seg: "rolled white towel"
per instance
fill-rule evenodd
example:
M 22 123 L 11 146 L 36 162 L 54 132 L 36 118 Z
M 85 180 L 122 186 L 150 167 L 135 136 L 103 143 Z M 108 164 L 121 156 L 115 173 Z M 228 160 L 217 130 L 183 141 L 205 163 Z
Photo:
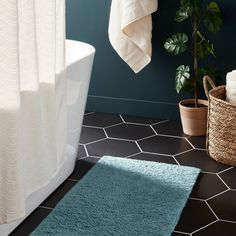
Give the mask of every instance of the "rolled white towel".
M 236 70 L 232 70 L 234 71 L 228 73 L 226 77 L 226 101 L 230 103 L 236 104 Z

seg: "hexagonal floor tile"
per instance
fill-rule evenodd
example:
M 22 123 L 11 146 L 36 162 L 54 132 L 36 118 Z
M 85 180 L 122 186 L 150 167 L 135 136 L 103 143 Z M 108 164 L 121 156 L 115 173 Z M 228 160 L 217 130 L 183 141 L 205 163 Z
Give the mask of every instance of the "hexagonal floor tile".
M 173 232 L 171 236 L 184 236 L 189 235 L 191 234 L 185 234 L 187 233 L 183 234 L 175 232 Z
M 54 208 L 58 203 L 65 195 L 68 191 L 70 191 L 77 182 L 76 181 L 66 180 L 52 193 L 50 195 L 47 199 L 42 202 L 40 206 L 51 208 Z
M 155 134 L 153 130 L 152 130 L 150 126 L 141 125 L 129 124 L 119 124 L 121 125 L 114 126 L 106 129 L 107 134 L 109 137 L 116 138 L 131 140 L 136 140 L 144 138 Z
M 86 145 L 87 149 L 88 152 L 90 156 L 94 156 L 101 157 L 105 155 L 117 156 L 122 157 L 126 157 L 133 154 L 139 153 L 140 151 L 138 147 L 135 142 L 131 141 L 119 140 L 106 139 L 90 144 Z
M 197 181 L 191 194 L 191 197 L 201 199 L 207 199 L 217 194 L 226 190 L 228 189 L 218 177 L 216 174 L 214 174 L 200 173 L 200 174 Z
M 122 117 L 126 123 L 127 122 L 139 124 L 146 124 L 150 125 L 155 124 L 159 122 L 163 121 L 163 120 L 155 118 L 151 118 L 143 117 L 136 116 L 122 115 Z
M 193 236 L 235 236 L 236 234 L 236 224 L 234 224 L 227 222 L 226 222 L 219 221 L 193 234 Z
M 177 164 L 173 157 L 169 156 L 165 156 L 156 154 L 142 153 L 138 153 L 140 154 L 137 154 L 128 158 L 132 159 L 143 160 L 157 162 L 165 163 L 170 164 Z
M 82 127 L 80 138 L 80 142 L 81 144 L 85 144 L 98 140 L 106 138 L 106 136 L 104 130 L 100 128 L 88 127 Z
M 41 222 L 50 214 L 51 210 L 52 209 L 38 207 L 14 230 L 15 231 L 8 236 L 25 236 L 30 235 Z
M 193 137 L 187 137 L 187 138 L 190 142 L 195 148 L 206 149 L 206 137 L 204 136 L 199 137 L 195 137 L 191 136 Z
M 152 137 L 139 141 L 138 142 L 141 148 L 144 152 L 149 152 L 161 154 L 176 155 L 174 154 L 180 153 L 184 151 L 189 150 L 192 148 L 188 142 L 183 138 L 179 138 L 160 136 L 156 136 Z
M 118 124 L 123 122 L 119 115 L 104 113 L 92 113 L 84 116 L 83 125 L 91 126 L 96 127 L 102 127 L 104 128 L 113 125 Z
M 153 126 L 153 127 L 158 134 L 162 134 L 167 135 L 184 137 L 188 135 L 184 135 L 181 123 L 176 121 L 167 121 Z
M 222 164 L 217 162 L 208 156 L 204 150 L 193 150 L 176 156 L 177 161 L 182 165 L 191 166 L 199 168 L 203 171 L 215 173 L 217 173 L 228 168 L 230 166 L 224 165 Z
M 190 200 L 189 200 L 186 205 L 183 211 L 178 224 L 175 230 L 178 231 L 182 232 L 191 233 L 204 226 L 216 220 L 215 216 L 213 214 L 207 205 L 204 201 Z
M 85 145 L 79 145 L 78 148 L 77 155 L 77 159 L 79 159 L 87 156 L 84 146 Z
M 69 179 L 78 180 L 80 180 L 99 160 L 99 158 L 90 157 L 86 157 L 86 158 L 81 159 L 77 161 L 76 162 L 75 167 L 73 172 L 70 176 Z
M 236 189 L 236 168 L 232 168 L 232 169 L 226 171 L 220 174 L 220 176 L 231 189 Z
M 230 190 L 217 196 L 207 201 L 212 208 L 216 214 L 220 219 L 231 221 L 235 221 L 236 223 L 236 200 L 235 202 L 236 196 L 236 191 Z

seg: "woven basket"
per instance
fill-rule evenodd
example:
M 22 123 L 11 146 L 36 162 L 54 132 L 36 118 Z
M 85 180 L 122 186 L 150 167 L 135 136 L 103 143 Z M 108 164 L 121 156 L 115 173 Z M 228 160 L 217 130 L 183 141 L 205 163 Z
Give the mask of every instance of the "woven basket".
M 203 80 L 204 80 L 204 88 L 209 100 L 208 115 L 207 139 L 206 143 L 208 154 L 214 159 L 222 163 L 231 165 L 236 167 L 236 105 L 229 103 L 225 101 L 226 94 L 226 90 L 224 86 L 215 87 L 215 86 L 211 79 L 206 75 Z M 208 93 L 208 81 L 212 85 L 213 89 Z

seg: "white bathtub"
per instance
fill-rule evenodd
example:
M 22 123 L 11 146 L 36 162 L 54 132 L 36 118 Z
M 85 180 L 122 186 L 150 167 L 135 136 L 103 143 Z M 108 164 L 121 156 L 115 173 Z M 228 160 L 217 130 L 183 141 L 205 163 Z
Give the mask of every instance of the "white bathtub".
M 91 73 L 95 51 L 94 47 L 88 44 L 76 41 L 68 40 L 66 42 L 66 56 L 67 76 L 68 80 L 67 89 L 68 121 L 68 134 L 67 153 L 66 160 L 56 176 L 52 179 L 48 185 L 28 196 L 26 203 L 27 211 L 27 216 L 35 209 L 58 187 L 73 171 L 76 159 L 76 155 L 78 146 L 82 123 L 87 97 Z M 16 228 L 24 219 L 24 218 L 10 224 L 4 224 L 0 225 L 0 236 L 6 236 Z

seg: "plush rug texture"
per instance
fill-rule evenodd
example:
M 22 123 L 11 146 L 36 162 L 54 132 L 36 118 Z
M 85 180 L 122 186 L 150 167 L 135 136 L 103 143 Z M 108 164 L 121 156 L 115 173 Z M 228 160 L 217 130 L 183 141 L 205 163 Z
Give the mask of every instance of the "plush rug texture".
M 170 236 L 174 230 L 183 209 L 199 174 L 200 170 L 195 168 L 152 162 L 105 156 L 88 172 L 82 180 L 78 182 L 71 191 L 67 193 L 63 199 L 52 212 L 39 226 L 31 235 L 36 236 L 56 235 L 57 236 L 161 236 Z

